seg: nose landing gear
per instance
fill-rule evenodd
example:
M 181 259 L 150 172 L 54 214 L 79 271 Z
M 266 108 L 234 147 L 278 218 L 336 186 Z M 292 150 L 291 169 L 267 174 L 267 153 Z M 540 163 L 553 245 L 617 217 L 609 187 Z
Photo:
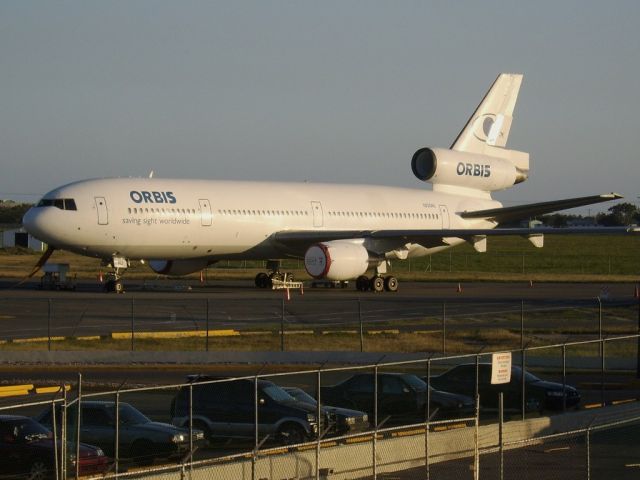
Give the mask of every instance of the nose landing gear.
M 114 292 L 120 294 L 125 293 L 124 286 L 122 280 L 124 273 L 129 266 L 129 260 L 123 257 L 113 257 L 110 261 L 106 262 L 106 266 L 114 269 L 113 272 L 108 274 L 109 278 L 105 283 L 104 288 L 106 292 Z

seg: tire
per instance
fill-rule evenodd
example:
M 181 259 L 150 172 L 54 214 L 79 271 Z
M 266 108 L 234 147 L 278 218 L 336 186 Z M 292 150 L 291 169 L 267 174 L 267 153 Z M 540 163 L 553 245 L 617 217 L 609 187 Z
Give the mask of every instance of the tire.
M 256 275 L 255 279 L 255 283 L 256 287 L 261 288 L 265 288 L 267 287 L 267 283 L 269 279 L 266 273 L 262 272 L 261 272 Z
M 369 280 L 366 276 L 362 275 L 363 276 L 359 276 L 356 280 L 356 289 L 359 291 L 364 291 L 368 290 L 369 286 Z
M 303 443 L 307 440 L 307 435 L 303 428 L 298 425 L 294 424 L 284 424 L 278 431 L 278 436 L 279 440 L 282 445 L 293 445 Z
M 41 460 L 34 460 L 31 464 L 29 468 L 29 472 L 27 478 L 30 480 L 43 480 L 51 478 L 49 468 L 45 462 Z
M 136 440 L 131 446 L 129 453 L 130 458 L 136 465 L 141 466 L 148 466 L 153 464 L 154 458 L 154 446 L 150 441 L 146 440 Z
M 386 291 L 393 292 L 397 292 L 398 288 L 398 281 L 396 277 L 392 276 L 389 276 L 384 279 L 384 287 Z
M 371 288 L 374 292 L 379 293 L 384 291 L 384 285 L 385 283 L 382 277 L 376 277 L 378 276 L 371 278 Z

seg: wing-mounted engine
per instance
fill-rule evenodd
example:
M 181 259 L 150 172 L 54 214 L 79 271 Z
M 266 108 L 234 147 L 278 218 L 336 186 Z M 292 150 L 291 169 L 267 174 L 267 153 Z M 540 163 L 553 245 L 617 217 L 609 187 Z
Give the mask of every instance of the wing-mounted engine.
M 413 156 L 411 163 L 413 173 L 420 180 L 432 183 L 435 190 L 442 191 L 446 189 L 436 187 L 447 186 L 461 187 L 486 192 L 491 192 L 508 188 L 527 179 L 528 173 L 528 154 L 524 152 L 494 148 L 495 153 L 502 156 L 497 156 L 443 149 L 420 148 Z
M 210 263 L 207 259 L 197 258 L 196 259 L 176 260 L 153 260 L 148 262 L 149 267 L 155 272 L 162 275 L 179 276 L 187 275 L 201 270 L 207 267 Z
M 347 240 L 338 240 L 320 243 L 313 245 L 306 251 L 304 259 L 305 268 L 308 274 L 314 278 L 318 279 L 339 280 L 346 280 L 353 279 L 364 274 L 373 264 L 377 265 L 379 260 L 370 258 L 370 254 L 362 244 Z

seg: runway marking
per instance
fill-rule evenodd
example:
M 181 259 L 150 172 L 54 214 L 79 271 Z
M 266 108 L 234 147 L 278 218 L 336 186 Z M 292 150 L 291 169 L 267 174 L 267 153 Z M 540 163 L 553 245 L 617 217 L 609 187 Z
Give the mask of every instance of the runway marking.
M 636 463 L 638 464 L 625 464 L 625 467 L 634 468 L 634 467 L 636 468 L 640 467 L 640 463 Z
M 0 315 L 0 320 L 6 320 L 13 319 L 17 318 L 15 316 L 7 315 Z

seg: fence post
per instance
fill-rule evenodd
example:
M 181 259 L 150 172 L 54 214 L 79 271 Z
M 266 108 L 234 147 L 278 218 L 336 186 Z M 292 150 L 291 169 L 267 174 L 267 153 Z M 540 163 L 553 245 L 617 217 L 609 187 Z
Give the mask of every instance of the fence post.
M 52 300 L 50 297 L 48 300 L 48 308 L 47 327 L 48 347 L 48 351 L 51 351 L 51 332 L 52 310 Z
M 524 350 L 524 300 L 521 300 L 520 318 L 521 340 L 521 344 L 520 348 Z
M 66 479 L 66 464 L 67 448 L 68 444 L 67 439 L 67 392 L 63 382 L 62 386 L 63 392 L 63 407 L 61 410 L 61 430 L 60 434 L 61 438 L 61 463 L 60 467 L 61 479 Z
M 566 412 L 566 344 L 562 344 L 562 380 L 563 390 L 562 388 L 563 394 L 563 403 L 562 410 L 563 408 L 563 413 Z
M 120 417 L 119 412 L 120 398 L 120 394 L 119 389 L 115 395 L 115 427 L 114 450 L 114 467 L 116 478 L 119 472 L 119 433 Z
M 377 443 L 378 421 L 378 367 L 377 363 L 374 367 L 374 427 L 373 440 L 372 457 L 373 463 L 372 467 L 373 473 L 373 480 L 377 480 L 377 461 L 376 457 L 377 451 Z
M 80 451 L 81 429 L 81 411 L 82 389 L 82 374 L 78 372 L 78 396 L 76 404 L 77 404 L 77 430 L 75 450 L 76 466 L 75 473 L 76 479 L 80 479 Z
M 427 390 L 426 394 L 425 417 L 425 468 L 426 480 L 430 480 L 429 453 L 429 441 L 430 419 L 430 410 L 431 392 L 429 387 L 430 383 L 431 371 L 431 359 L 427 359 Z
M 51 402 L 51 414 L 52 422 L 51 420 L 53 436 L 54 458 L 55 480 L 61 480 L 61 472 L 59 471 L 60 463 L 60 453 L 58 447 L 58 436 L 56 411 L 56 407 L 55 398 Z
M 601 348 L 600 346 L 601 356 L 601 406 L 604 407 L 605 405 L 605 348 L 605 339 L 600 339 Z
M 318 430 L 317 435 L 316 449 L 315 456 L 315 476 L 316 480 L 320 480 L 320 459 L 321 437 L 323 433 L 322 429 L 322 425 L 321 418 L 322 420 L 321 399 L 321 371 L 322 370 L 318 369 L 317 374 L 317 383 L 316 387 L 317 395 L 316 394 L 317 402 L 316 417 Z
M 637 328 L 637 335 L 638 333 L 637 342 L 637 371 L 636 375 L 640 380 L 640 297 L 638 300 Z
M 479 473 L 480 467 L 479 463 L 480 459 L 479 452 L 479 444 L 478 446 L 479 438 L 479 426 L 480 404 L 480 398 L 478 394 L 476 397 L 476 414 L 475 418 L 474 439 L 474 480 L 479 480 Z
M 358 302 L 358 312 L 359 324 L 360 346 L 360 352 L 363 352 L 364 347 L 363 326 L 362 311 L 361 304 L 361 300 L 359 297 Z
M 135 300 L 132 296 L 131 303 L 131 351 L 134 351 L 134 343 L 135 313 Z
M 503 433 L 504 423 L 503 396 L 503 392 L 500 392 L 499 395 L 499 476 L 500 480 L 504 480 L 504 456 Z
M 442 355 L 446 354 L 446 302 L 443 302 L 442 307 Z
M 525 412 L 526 402 L 526 397 L 525 399 L 526 391 L 526 385 L 525 381 L 526 369 L 526 350 L 523 348 L 521 351 L 521 411 L 521 418 L 524 422 L 526 415 L 526 410 Z
M 586 434 L 586 468 L 587 472 L 586 479 L 590 480 L 591 469 L 590 454 L 590 439 L 591 427 L 590 425 L 587 429 Z
M 280 336 L 280 350 L 283 352 L 285 348 L 284 345 L 284 331 L 285 309 L 285 302 L 283 298 L 281 301 L 281 315 Z
M 256 465 L 259 446 L 258 419 L 258 378 L 257 374 L 254 378 L 254 449 L 252 457 L 252 480 L 256 480 Z
M 207 298 L 206 301 L 206 330 L 205 351 L 208 352 L 209 350 L 209 298 Z
M 193 417 L 193 382 L 190 382 L 189 387 L 189 419 L 188 423 L 189 437 L 189 466 L 190 474 L 189 478 L 191 479 L 191 474 L 193 470 Z

